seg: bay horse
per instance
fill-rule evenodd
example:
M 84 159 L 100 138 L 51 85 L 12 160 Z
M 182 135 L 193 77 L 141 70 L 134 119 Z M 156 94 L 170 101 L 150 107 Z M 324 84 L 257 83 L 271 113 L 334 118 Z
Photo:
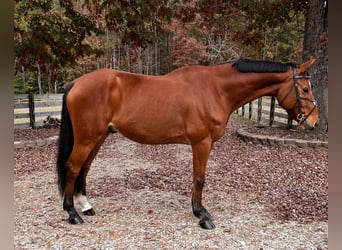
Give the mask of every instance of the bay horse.
M 93 161 L 105 139 L 111 133 L 118 132 L 133 141 L 145 144 L 167 144 L 174 143 L 191 145 L 192 150 L 193 164 L 192 196 L 191 200 L 193 214 L 199 218 L 199 225 L 206 230 L 215 228 L 211 215 L 202 204 L 202 191 L 204 186 L 207 161 L 214 142 L 223 136 L 230 116 L 237 108 L 258 98 L 266 95 L 276 97 L 279 103 L 299 124 L 302 129 L 313 129 L 318 123 L 318 112 L 307 72 L 308 68 L 316 61 L 313 59 L 302 64 L 239 59 L 234 61 L 212 66 L 187 66 L 161 76 L 150 76 L 109 69 L 102 69 L 83 75 L 66 86 L 63 99 L 61 125 L 58 143 L 57 168 L 59 190 L 63 199 L 63 209 L 67 211 L 69 216 L 68 221 L 73 224 L 80 224 L 84 222 L 75 209 L 74 200 L 78 202 L 84 215 L 95 215 L 95 211 L 89 203 L 86 196 L 86 177 Z

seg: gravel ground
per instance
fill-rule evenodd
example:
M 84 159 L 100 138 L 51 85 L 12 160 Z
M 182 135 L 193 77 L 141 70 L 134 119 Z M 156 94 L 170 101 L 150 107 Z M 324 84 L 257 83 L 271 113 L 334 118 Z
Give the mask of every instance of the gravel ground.
M 209 160 L 204 195 L 204 204 L 214 217 L 215 230 L 207 231 L 199 228 L 198 221 L 192 214 L 190 201 L 191 177 L 191 148 L 185 145 L 165 145 L 153 146 L 137 144 L 128 140 L 117 134 L 108 137 L 96 158 L 88 176 L 88 197 L 97 213 L 95 217 L 83 217 L 85 224 L 78 226 L 67 224 L 67 214 L 62 209 L 62 203 L 57 190 L 55 168 L 56 144 L 37 148 L 15 149 L 14 184 L 14 249 L 21 249 L 328 249 L 328 148 L 302 148 L 294 146 L 269 146 L 245 142 L 238 138 L 235 133 L 238 128 L 274 135 L 306 139 L 329 140 L 326 134 L 290 132 L 282 128 L 264 129 L 256 129 L 254 124 L 232 115 L 226 135 L 215 144 Z M 15 140 L 30 140 L 59 134 L 57 128 L 51 129 L 27 129 L 15 130 L 14 136 Z

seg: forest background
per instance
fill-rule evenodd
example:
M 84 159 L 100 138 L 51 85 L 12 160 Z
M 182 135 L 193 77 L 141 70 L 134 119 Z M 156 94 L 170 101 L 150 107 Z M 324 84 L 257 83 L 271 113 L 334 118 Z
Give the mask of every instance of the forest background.
M 328 0 L 255 0 L 247 1 L 229 0 L 112 0 L 14 0 L 14 13 L 15 70 L 14 83 L 14 93 L 61 93 L 67 83 L 79 76 L 99 68 L 112 68 L 131 72 L 154 75 L 165 74 L 179 67 L 194 64 L 211 65 L 225 62 L 242 57 L 263 60 L 287 62 L 291 61 L 300 63 L 315 56 L 319 60 L 312 69 L 314 93 L 319 105 L 319 111 L 321 119 L 320 130 L 327 130 L 328 118 L 328 79 L 327 72 L 328 58 L 327 53 L 328 31 Z

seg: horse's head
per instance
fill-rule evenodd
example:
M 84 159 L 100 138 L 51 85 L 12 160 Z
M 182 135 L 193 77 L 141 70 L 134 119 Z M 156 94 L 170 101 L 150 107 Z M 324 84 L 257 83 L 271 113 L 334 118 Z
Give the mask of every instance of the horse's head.
M 313 59 L 302 64 L 297 67 L 292 67 L 293 76 L 288 83 L 284 84 L 279 90 L 277 98 L 280 105 L 287 111 L 289 115 L 299 123 L 301 130 L 306 128 L 311 129 L 315 128 L 318 124 L 319 117 L 316 102 L 313 95 L 310 80 L 310 76 L 306 74 L 306 71 L 315 63 L 316 59 Z

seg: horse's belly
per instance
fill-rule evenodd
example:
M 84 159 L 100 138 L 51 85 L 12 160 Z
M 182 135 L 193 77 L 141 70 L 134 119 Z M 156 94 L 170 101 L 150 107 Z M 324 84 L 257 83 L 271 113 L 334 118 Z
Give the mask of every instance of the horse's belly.
M 174 134 L 170 134 L 162 133 L 164 134 L 158 133 L 144 133 L 140 131 L 133 130 L 121 129 L 119 127 L 118 132 L 127 138 L 133 141 L 144 144 L 170 144 L 174 143 L 185 144 L 189 144 L 189 140 L 183 135 L 179 134 L 179 135 Z
M 153 120 L 142 122 L 121 123 L 115 124 L 115 128 L 119 131 L 118 132 L 127 138 L 136 142 L 146 144 L 165 144 L 174 143 L 189 144 L 189 141 L 185 133 L 184 129 L 174 125 L 170 124 L 166 125 Z

